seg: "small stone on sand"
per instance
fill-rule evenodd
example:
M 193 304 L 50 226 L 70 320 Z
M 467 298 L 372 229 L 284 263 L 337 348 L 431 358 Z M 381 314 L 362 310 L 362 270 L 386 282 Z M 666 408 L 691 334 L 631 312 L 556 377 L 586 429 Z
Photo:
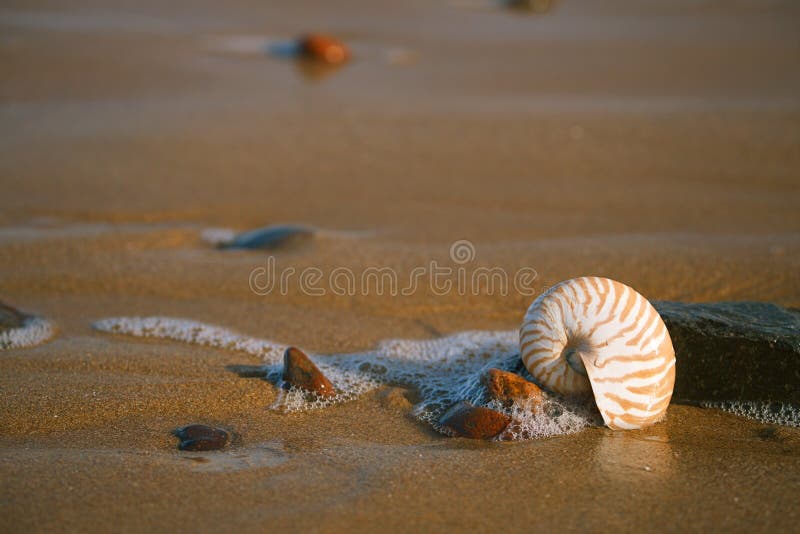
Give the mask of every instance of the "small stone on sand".
M 332 65 L 336 65 L 344 63 L 350 59 L 350 52 L 344 44 L 331 36 L 320 34 L 309 34 L 299 39 L 300 49 L 302 53 L 306 58 L 326 63 Z
M 302 226 L 280 225 L 273 225 L 238 234 L 231 241 L 221 244 L 222 248 L 231 249 L 265 249 L 272 250 L 280 248 L 287 248 L 303 244 L 307 242 L 313 237 L 314 233 L 312 229 Z
M 490 439 L 501 433 L 511 422 L 511 418 L 506 414 L 484 407 L 476 407 L 463 401 L 451 407 L 440 419 L 440 424 L 451 431 L 457 436 L 475 439 Z
M 178 449 L 188 451 L 206 451 L 222 449 L 227 444 L 229 437 L 228 433 L 224 430 L 200 424 L 193 424 L 181 428 L 175 431 L 175 435 L 181 440 Z
M 284 366 L 282 378 L 286 384 L 297 387 L 316 394 L 322 397 L 332 397 L 336 395 L 336 391 L 332 384 L 310 359 L 306 354 L 296 347 L 289 347 L 284 354 Z
M 535 384 L 513 373 L 492 368 L 482 378 L 488 392 L 489 397 L 499 401 L 506 406 L 510 406 L 515 402 L 529 403 L 532 405 L 537 405 L 541 403 L 543 398 L 543 394 L 540 388 Z

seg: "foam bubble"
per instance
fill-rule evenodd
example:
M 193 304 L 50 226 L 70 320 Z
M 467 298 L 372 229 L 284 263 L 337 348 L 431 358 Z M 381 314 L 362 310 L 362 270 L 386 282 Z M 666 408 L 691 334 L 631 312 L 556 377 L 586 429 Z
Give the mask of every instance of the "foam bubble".
M 94 322 L 92 326 L 99 331 L 131 335 L 137 337 L 148 337 L 173 340 L 193 344 L 245 352 L 261 358 L 266 363 L 278 362 L 282 356 L 286 346 L 269 341 L 243 336 L 233 331 L 224 328 L 189 320 L 161 317 L 120 317 L 101 320 Z
M 55 330 L 54 324 L 44 319 L 37 317 L 27 317 L 24 321 L 22 326 L 14 328 L 10 328 L 0 331 L 0 350 L 16 348 L 23 348 L 37 345 L 44 342 L 53 337 Z
M 603 421 L 599 413 L 591 403 L 584 403 L 574 400 L 550 396 L 544 399 L 541 405 L 533 407 L 528 403 L 516 403 L 510 408 L 505 408 L 495 403 L 490 403 L 489 407 L 503 411 L 512 417 L 512 422 L 498 438 L 502 440 L 524 440 L 576 433 L 590 426 L 603 426 Z
M 236 231 L 228 228 L 209 228 L 202 231 L 201 235 L 201 239 L 212 246 L 223 246 L 233 241 L 236 235 Z
M 778 402 L 736 401 L 708 401 L 700 403 L 703 408 L 716 408 L 740 416 L 745 417 L 766 423 L 796 427 L 800 427 L 800 407 L 786 403 Z

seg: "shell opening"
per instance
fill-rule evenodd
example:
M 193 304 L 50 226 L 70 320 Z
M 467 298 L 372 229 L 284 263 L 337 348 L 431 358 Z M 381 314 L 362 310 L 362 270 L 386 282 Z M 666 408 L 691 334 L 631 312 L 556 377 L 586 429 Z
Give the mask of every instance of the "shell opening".
M 583 376 L 588 376 L 585 366 L 581 357 L 581 353 L 578 347 L 567 347 L 563 350 L 562 355 L 572 369 Z

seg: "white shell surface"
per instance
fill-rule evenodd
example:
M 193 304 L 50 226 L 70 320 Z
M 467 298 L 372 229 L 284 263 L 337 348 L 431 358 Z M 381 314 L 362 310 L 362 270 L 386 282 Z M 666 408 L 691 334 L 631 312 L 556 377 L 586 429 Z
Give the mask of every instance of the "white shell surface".
M 582 277 L 561 282 L 552 287 L 535 300 L 526 313 L 520 332 L 521 357 L 528 370 L 542 385 L 559 394 L 571 395 L 591 392 L 606 424 L 613 429 L 635 429 L 650 425 L 662 419 L 672 396 L 675 374 L 675 356 L 670 336 L 660 315 L 644 297 L 628 286 L 606 278 Z

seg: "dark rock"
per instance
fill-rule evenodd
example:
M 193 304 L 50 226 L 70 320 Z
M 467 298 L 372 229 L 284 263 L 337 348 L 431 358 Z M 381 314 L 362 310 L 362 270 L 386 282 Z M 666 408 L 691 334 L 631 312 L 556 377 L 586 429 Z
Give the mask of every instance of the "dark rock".
M 23 326 L 27 316 L 14 308 L 0 302 L 0 331 L 13 328 L 19 328 Z
M 704 304 L 692 304 L 672 302 L 653 302 L 664 320 L 671 335 L 676 355 L 676 377 L 674 399 L 680 401 L 712 401 L 719 400 L 800 402 L 800 314 L 772 304 L 752 302 L 728 302 Z
M 179 449 L 189 451 L 203 451 L 218 450 L 224 448 L 227 443 L 230 435 L 224 430 L 200 424 L 193 424 L 181 428 L 175 431 L 175 435 L 180 439 Z
M 314 235 L 314 231 L 309 228 L 301 226 L 281 225 L 275 225 L 257 229 L 239 234 L 231 241 L 223 245 L 223 248 L 232 249 L 265 249 L 270 250 L 280 248 L 288 248 L 297 246 L 309 242 Z
M 316 394 L 322 397 L 332 397 L 336 395 L 336 391 L 332 384 L 310 359 L 299 349 L 295 347 L 289 347 L 284 354 L 284 366 L 282 378 L 286 384 L 297 387 Z
M 506 406 L 510 406 L 515 402 L 528 402 L 532 405 L 540 405 L 543 399 L 543 394 L 540 388 L 536 385 L 513 373 L 492 368 L 482 378 L 483 382 L 486 386 L 489 397 L 499 401 Z
M 475 439 L 487 439 L 492 438 L 503 432 L 512 420 L 509 416 L 500 412 L 484 407 L 476 407 L 463 401 L 451 407 L 440 419 L 440 424 L 451 431 L 457 436 Z

